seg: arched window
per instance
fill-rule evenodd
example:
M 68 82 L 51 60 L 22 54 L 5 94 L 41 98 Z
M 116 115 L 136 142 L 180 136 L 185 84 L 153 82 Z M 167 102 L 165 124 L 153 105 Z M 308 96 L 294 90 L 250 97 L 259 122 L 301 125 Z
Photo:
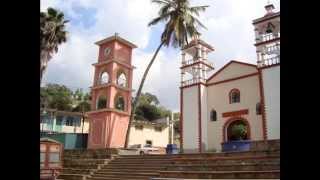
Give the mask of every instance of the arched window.
M 117 83 L 118 85 L 123 87 L 127 87 L 127 80 L 126 76 L 123 72 L 119 74 L 117 79 Z
M 232 89 L 229 94 L 229 98 L 230 104 L 233 103 L 239 103 L 240 101 L 240 91 L 237 89 Z
M 261 115 L 262 113 L 262 107 L 260 102 L 259 101 L 256 105 L 256 113 L 257 115 Z
M 98 110 L 99 109 L 103 109 L 107 107 L 106 104 L 107 106 L 107 98 L 104 96 L 99 96 L 98 101 L 97 99 L 96 109 Z
M 212 111 L 211 109 L 210 116 L 210 120 L 213 121 L 217 121 L 217 112 L 213 109 Z
M 109 82 L 109 76 L 107 72 L 103 72 L 100 77 L 100 84 L 105 84 Z
M 115 104 L 115 108 L 119 110 L 124 111 L 125 109 L 125 101 L 123 97 L 121 96 L 117 96 L 116 99 Z
M 272 23 L 268 23 L 266 30 L 266 33 L 272 33 L 275 27 Z

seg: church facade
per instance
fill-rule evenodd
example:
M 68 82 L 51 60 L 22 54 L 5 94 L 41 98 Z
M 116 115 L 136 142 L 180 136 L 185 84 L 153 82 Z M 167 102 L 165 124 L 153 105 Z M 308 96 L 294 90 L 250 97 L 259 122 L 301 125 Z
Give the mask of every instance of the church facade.
M 247 140 L 254 141 L 274 139 L 280 139 L 280 12 L 273 12 L 274 6 L 271 4 L 264 6 L 267 12 L 264 16 L 253 21 L 256 38 L 257 65 L 233 60 L 228 63 L 208 78 L 207 74 L 214 69 L 213 64 L 208 61 L 208 53 L 213 52 L 214 48 L 210 45 L 196 36 L 187 46 L 182 49 L 181 84 L 180 88 L 181 134 L 181 148 L 186 152 L 204 152 L 214 150 L 221 151 L 223 144 L 237 140 Z

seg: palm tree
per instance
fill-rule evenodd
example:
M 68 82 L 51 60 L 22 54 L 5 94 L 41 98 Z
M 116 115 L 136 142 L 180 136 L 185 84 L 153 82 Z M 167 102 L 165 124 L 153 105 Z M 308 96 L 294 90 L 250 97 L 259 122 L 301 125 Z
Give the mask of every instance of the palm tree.
M 190 6 L 189 0 L 152 0 L 153 3 L 156 3 L 161 6 L 159 12 L 159 16 L 153 19 L 148 25 L 149 26 L 155 25 L 160 22 L 166 22 L 165 26 L 161 36 L 160 43 L 155 52 L 144 73 L 138 90 L 132 106 L 130 118 L 126 136 L 125 147 L 128 148 L 129 137 L 131 124 L 133 120 L 135 112 L 144 83 L 147 75 L 162 46 L 168 47 L 171 45 L 176 48 L 178 47 L 182 47 L 186 44 L 188 44 L 188 38 L 201 34 L 197 31 L 197 27 L 201 27 L 205 28 L 205 26 L 198 20 L 196 16 L 199 16 L 199 12 L 204 11 L 209 6 Z
M 48 8 L 46 12 L 40 12 L 40 84 L 42 79 L 43 74 L 47 67 L 48 62 L 52 58 L 52 54 L 58 52 L 58 46 L 63 43 L 66 42 L 67 31 L 65 29 L 65 25 L 68 21 L 69 20 L 64 20 L 64 14 L 61 12 L 57 10 L 52 8 Z

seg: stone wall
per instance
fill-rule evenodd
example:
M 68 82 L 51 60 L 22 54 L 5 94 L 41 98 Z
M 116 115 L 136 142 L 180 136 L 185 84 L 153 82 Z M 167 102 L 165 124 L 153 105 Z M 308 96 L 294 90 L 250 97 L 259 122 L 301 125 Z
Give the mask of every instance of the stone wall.
M 280 150 L 280 139 L 277 139 L 277 140 L 257 141 L 252 141 L 250 146 L 250 150 L 253 151 L 257 151 L 274 150 Z

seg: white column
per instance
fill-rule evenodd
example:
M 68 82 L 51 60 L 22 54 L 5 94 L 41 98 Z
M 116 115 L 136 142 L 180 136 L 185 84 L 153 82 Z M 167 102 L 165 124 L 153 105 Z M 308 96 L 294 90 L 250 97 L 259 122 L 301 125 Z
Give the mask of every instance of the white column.
M 199 43 L 196 47 L 196 51 L 197 51 L 198 56 L 197 58 L 196 56 L 197 60 L 201 61 L 202 56 L 201 53 L 201 46 Z
M 182 55 L 182 65 L 186 64 L 185 63 L 185 52 L 184 52 L 180 55 Z
M 203 67 L 203 71 L 202 69 L 203 73 L 203 77 L 206 81 L 207 78 L 206 67 Z
M 261 38 L 259 32 L 257 28 L 255 28 L 254 32 L 255 30 L 255 37 L 256 43 L 257 43 L 261 42 Z
M 205 47 L 203 47 L 201 51 L 202 51 L 202 57 L 204 61 L 207 60 L 207 55 Z
M 184 77 L 183 79 L 185 72 L 184 74 L 184 70 L 181 70 L 181 86 L 183 85 L 183 81 Z
M 173 111 L 171 114 L 171 141 L 173 145 L 174 143 L 174 117 L 173 113 L 174 115 Z
M 198 81 L 201 76 L 200 67 L 200 66 L 198 63 L 196 66 L 196 75 Z

